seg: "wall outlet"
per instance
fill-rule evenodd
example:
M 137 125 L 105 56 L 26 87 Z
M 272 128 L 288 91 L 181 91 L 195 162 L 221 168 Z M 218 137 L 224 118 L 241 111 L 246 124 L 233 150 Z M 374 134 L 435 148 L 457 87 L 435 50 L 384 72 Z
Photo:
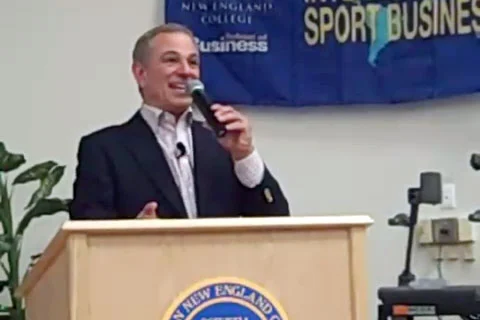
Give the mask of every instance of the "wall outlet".
M 433 219 L 431 224 L 432 230 L 433 244 L 454 244 L 459 242 L 459 222 L 457 218 L 444 218 L 440 219 Z
M 475 238 L 474 229 L 471 222 L 465 217 L 460 218 L 458 217 L 450 217 L 446 218 L 440 218 L 419 220 L 417 224 L 417 230 L 418 242 L 423 245 L 437 245 L 462 244 L 475 243 Z
M 455 184 L 451 183 L 447 183 L 442 185 L 442 200 L 441 207 L 444 209 L 452 209 L 456 208 L 456 189 Z

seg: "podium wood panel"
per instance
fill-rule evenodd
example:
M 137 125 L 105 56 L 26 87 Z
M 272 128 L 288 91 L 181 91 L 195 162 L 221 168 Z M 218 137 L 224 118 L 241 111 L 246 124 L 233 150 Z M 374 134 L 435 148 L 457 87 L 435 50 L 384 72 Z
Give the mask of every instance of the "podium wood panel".
M 192 220 L 76 221 L 67 221 L 54 238 L 39 261 L 27 276 L 18 293 L 26 298 L 28 320 L 56 320 L 65 319 L 86 320 L 161 319 L 170 304 L 182 291 L 207 278 L 226 277 L 240 277 L 261 285 L 279 301 L 291 320 L 317 318 L 368 320 L 365 236 L 367 227 L 373 222 L 366 216 L 321 216 L 319 217 L 215 219 Z

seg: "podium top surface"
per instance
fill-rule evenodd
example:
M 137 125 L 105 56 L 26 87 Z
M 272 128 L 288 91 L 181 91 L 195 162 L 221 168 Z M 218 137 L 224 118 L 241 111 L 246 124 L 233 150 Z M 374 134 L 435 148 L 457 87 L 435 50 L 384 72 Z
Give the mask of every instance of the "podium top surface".
M 213 232 L 250 230 L 248 231 L 261 230 L 290 229 L 318 229 L 338 227 L 343 228 L 357 226 L 367 226 L 372 224 L 373 220 L 368 215 L 330 215 L 326 216 L 284 217 L 221 218 L 189 219 L 143 219 L 121 220 L 96 220 L 66 221 L 61 228 L 61 232 L 67 233 L 130 233 L 143 232 L 197 232 L 206 231 Z

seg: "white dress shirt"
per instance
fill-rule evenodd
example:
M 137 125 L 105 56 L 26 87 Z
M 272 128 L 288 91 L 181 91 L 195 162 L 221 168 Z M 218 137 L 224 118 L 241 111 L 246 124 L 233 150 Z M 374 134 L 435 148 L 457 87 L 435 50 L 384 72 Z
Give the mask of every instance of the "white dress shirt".
M 176 121 L 175 116 L 158 108 L 143 104 L 140 110 L 141 114 L 154 133 L 159 144 L 162 149 L 175 181 L 178 187 L 186 208 L 188 214 L 191 219 L 197 217 L 193 169 L 194 165 L 194 159 L 193 144 L 191 126 L 193 120 L 204 122 L 204 118 L 195 108 L 191 108 L 186 112 Z M 262 159 L 256 150 L 245 158 L 234 162 L 234 168 L 236 176 L 245 187 L 252 188 L 260 184 L 263 178 L 265 168 Z M 178 157 L 177 150 L 177 143 L 181 142 L 185 147 L 186 151 L 184 156 Z

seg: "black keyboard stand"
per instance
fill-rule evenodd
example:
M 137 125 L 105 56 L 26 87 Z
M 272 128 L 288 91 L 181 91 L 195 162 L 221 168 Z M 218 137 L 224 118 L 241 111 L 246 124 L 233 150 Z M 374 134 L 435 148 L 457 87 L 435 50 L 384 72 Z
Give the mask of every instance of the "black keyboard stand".
M 408 216 L 403 213 L 398 214 L 394 217 L 388 220 L 389 226 L 402 226 L 408 228 L 408 235 L 407 246 L 405 256 L 405 265 L 403 270 L 398 277 L 398 287 L 408 287 L 411 283 L 415 281 L 415 276 L 411 271 L 411 259 L 414 233 L 418 218 L 418 212 L 420 204 L 427 204 L 436 205 L 441 203 L 442 199 L 442 185 L 440 173 L 432 172 L 425 172 L 420 174 L 420 187 L 416 188 L 409 188 L 407 194 L 408 202 L 410 206 L 410 215 Z M 385 306 L 380 306 L 378 311 L 379 319 L 384 320 L 388 319 L 388 310 L 385 310 Z M 413 316 L 408 316 L 399 318 L 406 320 L 413 320 Z
M 391 318 L 392 316 L 392 314 L 387 312 L 385 306 L 383 304 L 379 304 L 381 305 L 378 305 L 378 320 L 388 320 L 390 316 Z

